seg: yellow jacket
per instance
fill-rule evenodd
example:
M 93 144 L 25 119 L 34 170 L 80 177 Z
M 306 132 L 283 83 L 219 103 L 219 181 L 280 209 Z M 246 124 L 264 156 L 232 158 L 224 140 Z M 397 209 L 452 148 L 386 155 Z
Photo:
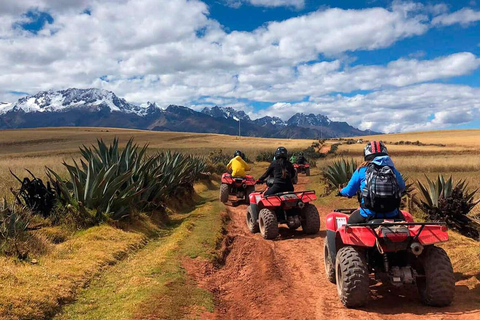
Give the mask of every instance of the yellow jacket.
M 234 158 L 228 163 L 227 168 L 228 170 L 232 170 L 232 176 L 235 177 L 245 177 L 246 175 L 246 171 L 249 171 L 250 169 L 249 165 L 239 156 L 237 156 Z

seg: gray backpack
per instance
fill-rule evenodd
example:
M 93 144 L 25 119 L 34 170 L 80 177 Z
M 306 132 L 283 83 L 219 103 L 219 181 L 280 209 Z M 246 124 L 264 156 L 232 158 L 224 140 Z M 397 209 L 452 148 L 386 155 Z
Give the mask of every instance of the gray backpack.
M 391 212 L 400 207 L 401 197 L 401 193 L 394 170 L 388 166 L 379 166 L 373 163 L 370 163 L 367 168 L 365 175 L 365 186 L 362 191 L 361 195 L 363 200 L 362 207 L 373 211 L 377 213 L 386 213 Z

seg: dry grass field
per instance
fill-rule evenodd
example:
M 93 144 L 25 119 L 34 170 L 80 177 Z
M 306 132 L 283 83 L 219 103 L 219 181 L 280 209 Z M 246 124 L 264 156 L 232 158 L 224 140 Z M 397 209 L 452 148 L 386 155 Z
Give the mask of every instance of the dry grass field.
M 167 227 L 155 224 L 147 218 L 128 228 L 106 224 L 79 231 L 57 226 L 39 230 L 37 238 L 45 240 L 45 253 L 32 256 L 38 263 L 21 262 L 9 257 L 0 257 L 0 301 L 0 319 L 37 319 L 50 318 L 61 310 L 62 306 L 78 298 L 78 303 L 63 309 L 59 319 L 84 319 L 87 312 L 92 312 L 92 319 L 99 319 L 106 314 L 114 314 L 118 318 L 135 318 L 140 304 L 146 311 L 144 302 L 159 301 L 152 309 L 165 311 L 165 318 L 177 318 L 190 308 L 199 305 L 209 310 L 213 307 L 214 300 L 211 295 L 188 282 L 181 263 L 187 257 L 204 256 L 213 260 L 224 223 L 219 213 L 223 207 L 217 200 L 217 185 L 197 186 L 197 192 L 202 202 L 189 212 L 171 212 L 174 224 Z M 25 168 L 43 178 L 46 166 L 63 173 L 62 161 L 79 157 L 78 146 L 92 144 L 99 138 L 110 141 L 117 136 L 124 145 L 132 136 L 138 144 L 149 143 L 153 150 L 175 150 L 202 155 L 221 149 L 229 154 L 239 148 L 253 159 L 258 152 L 275 149 L 280 144 L 291 150 L 306 149 L 314 140 L 291 140 L 238 137 L 234 136 L 96 128 L 38 129 L 0 131 L 0 197 L 11 196 L 9 188 L 19 186 L 9 172 L 10 168 L 23 178 Z M 414 179 L 424 179 L 424 175 L 435 176 L 440 173 L 469 181 L 471 187 L 480 188 L 480 129 L 466 131 L 415 133 L 369 137 L 363 139 L 378 139 L 389 142 L 402 141 L 418 141 L 428 144 L 445 144 L 445 147 L 431 146 L 387 145 L 394 161 L 401 172 Z M 445 245 L 457 271 L 466 276 L 469 288 L 479 286 L 478 274 L 480 245 L 452 231 L 452 241 Z M 319 178 L 321 167 L 340 157 L 354 157 L 360 161 L 364 144 L 340 145 L 336 153 L 316 162 L 318 166 L 311 178 L 311 187 L 322 193 L 323 185 Z M 344 201 L 330 196 L 319 198 L 318 204 L 326 207 L 345 206 Z M 267 164 L 255 164 L 253 173 L 257 177 Z M 52 238 L 63 238 L 60 242 L 51 242 Z M 109 302 L 99 307 L 101 301 Z M 143 269 L 138 274 L 138 265 Z M 112 297 L 112 292 L 120 292 Z
M 30 169 L 37 177 L 43 177 L 46 166 L 60 173 L 65 172 L 62 165 L 62 161 L 68 161 L 79 156 L 78 148 L 83 145 L 92 145 L 98 138 L 109 142 L 118 136 L 121 145 L 125 145 L 130 138 L 134 137 L 136 143 L 142 145 L 148 143 L 152 150 L 173 150 L 202 155 L 207 155 L 212 151 L 220 149 L 229 154 L 235 150 L 240 149 L 253 159 L 259 151 L 274 150 L 277 146 L 282 145 L 289 149 L 295 150 L 304 149 L 311 145 L 313 140 L 274 139 L 243 137 L 214 134 L 204 134 L 169 132 L 157 132 L 137 130 L 104 128 L 43 128 L 39 129 L 11 130 L 0 130 L 0 197 L 6 196 L 11 197 L 9 188 L 19 185 L 9 172 L 10 169 L 20 176 L 25 176 L 25 168 Z

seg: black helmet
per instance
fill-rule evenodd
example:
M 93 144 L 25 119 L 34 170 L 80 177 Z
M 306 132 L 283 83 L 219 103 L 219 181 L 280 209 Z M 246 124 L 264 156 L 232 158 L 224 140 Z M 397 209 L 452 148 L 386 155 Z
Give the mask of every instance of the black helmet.
M 241 155 L 242 159 L 246 161 L 246 157 L 245 153 L 241 152 Z
M 275 152 L 275 159 L 283 158 L 287 158 L 288 151 L 287 150 L 285 147 L 278 147 Z
M 238 156 L 242 157 L 242 152 L 240 150 L 236 150 L 234 154 L 234 157 Z
M 370 161 L 374 159 L 375 157 L 388 155 L 388 152 L 386 146 L 380 141 L 370 141 L 372 142 L 368 142 L 364 149 L 364 157 L 365 161 Z

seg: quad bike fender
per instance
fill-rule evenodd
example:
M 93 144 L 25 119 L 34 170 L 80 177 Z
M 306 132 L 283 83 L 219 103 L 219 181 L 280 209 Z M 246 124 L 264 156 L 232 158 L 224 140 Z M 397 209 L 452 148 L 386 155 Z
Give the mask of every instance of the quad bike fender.
M 418 237 L 417 241 L 424 246 L 442 242 L 445 242 L 449 240 L 449 238 L 446 226 L 436 225 L 427 225 L 422 228 L 424 229 L 420 231 L 421 226 L 412 226 L 409 228 L 411 237 L 415 237 L 418 235 Z
M 245 179 L 245 184 L 248 186 L 254 186 L 256 182 L 256 181 L 253 176 L 249 175 L 247 175 Z
M 343 213 L 335 212 L 331 212 L 333 213 L 328 214 L 326 220 L 326 226 L 327 230 L 330 230 L 334 232 L 341 226 L 346 224 L 348 220 L 348 215 L 347 215 Z
M 258 204 L 259 206 L 269 208 L 280 207 L 282 203 L 281 199 L 277 196 L 270 196 L 272 197 L 265 198 L 261 198 L 258 202 Z
M 409 212 L 405 211 L 402 210 L 401 212 L 404 217 L 406 222 L 412 222 L 413 224 L 414 220 L 413 217 Z
M 348 245 L 364 247 L 374 247 L 376 243 L 376 237 L 371 228 L 367 227 L 350 227 L 342 226 L 338 228 L 337 232 L 340 236 L 341 240 L 344 245 Z
M 301 195 L 301 201 L 305 203 L 312 202 L 310 201 L 315 201 L 317 198 L 314 192 L 306 192 Z
M 233 184 L 233 180 L 232 176 L 228 173 L 223 173 L 225 174 L 222 174 L 221 182 L 225 184 Z

